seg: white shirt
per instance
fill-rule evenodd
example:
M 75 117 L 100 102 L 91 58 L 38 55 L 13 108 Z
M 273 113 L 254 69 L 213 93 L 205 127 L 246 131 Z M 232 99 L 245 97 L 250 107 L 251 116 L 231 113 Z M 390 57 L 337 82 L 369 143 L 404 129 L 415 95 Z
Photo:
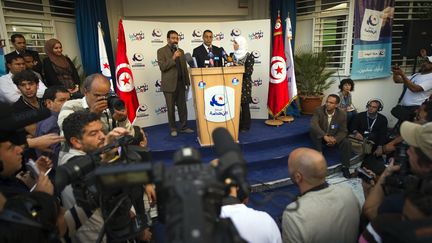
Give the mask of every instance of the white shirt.
M 231 218 L 233 223 L 240 235 L 243 239 L 250 243 L 282 243 L 281 236 L 279 229 L 277 225 L 271 216 L 265 212 L 252 209 L 243 204 L 236 204 L 232 205 L 226 205 L 221 208 L 221 218 Z
M 21 93 L 17 87 L 13 82 L 12 78 L 12 74 L 10 71 L 9 73 L 0 77 L 0 101 L 5 102 L 11 104 L 15 103 L 19 99 L 22 94 Z M 41 80 L 40 79 L 38 85 L 37 96 L 38 98 L 42 98 L 44 93 L 47 88 Z
M 400 105 L 405 106 L 415 106 L 420 105 L 431 95 L 432 91 L 432 73 L 428 73 L 430 74 L 418 74 L 413 78 L 411 78 L 415 75 L 408 77 L 411 81 L 420 86 L 424 89 L 423 90 L 422 92 L 413 92 L 408 89 L 406 91 L 400 103 Z

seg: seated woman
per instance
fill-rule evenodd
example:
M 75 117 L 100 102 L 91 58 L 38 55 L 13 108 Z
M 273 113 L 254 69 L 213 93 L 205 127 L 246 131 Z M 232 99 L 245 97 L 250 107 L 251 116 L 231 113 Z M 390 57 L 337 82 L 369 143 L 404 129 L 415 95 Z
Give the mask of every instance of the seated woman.
M 62 45 L 59 40 L 55 39 L 51 39 L 45 42 L 45 51 L 48 57 L 43 60 L 43 65 L 47 88 L 56 85 L 60 85 L 65 86 L 72 95 L 72 96 L 77 98 L 81 96 L 79 91 L 80 79 L 77 70 L 71 60 L 66 56 L 62 55 Z
M 340 91 L 338 94 L 340 98 L 339 108 L 347 112 L 347 126 L 350 131 L 351 127 L 350 125 L 351 125 L 352 120 L 357 113 L 357 111 L 352 102 L 352 98 L 351 93 L 354 89 L 354 83 L 352 79 L 348 78 L 340 81 L 339 87 Z

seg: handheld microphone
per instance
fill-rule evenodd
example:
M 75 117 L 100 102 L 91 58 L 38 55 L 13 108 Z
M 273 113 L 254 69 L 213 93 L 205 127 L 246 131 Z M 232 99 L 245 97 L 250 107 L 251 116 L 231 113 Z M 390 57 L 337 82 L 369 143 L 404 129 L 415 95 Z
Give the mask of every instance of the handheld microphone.
M 173 44 L 173 46 L 172 46 L 175 52 L 176 51 L 178 50 L 178 44 Z

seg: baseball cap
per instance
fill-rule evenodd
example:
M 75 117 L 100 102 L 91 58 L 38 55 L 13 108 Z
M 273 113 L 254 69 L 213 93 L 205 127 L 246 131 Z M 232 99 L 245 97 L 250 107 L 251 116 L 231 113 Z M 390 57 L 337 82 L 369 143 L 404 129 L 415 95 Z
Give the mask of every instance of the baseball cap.
M 422 125 L 411 122 L 406 121 L 402 123 L 400 131 L 402 137 L 409 145 L 420 148 L 423 153 L 430 159 L 432 159 L 432 122 L 427 123 Z

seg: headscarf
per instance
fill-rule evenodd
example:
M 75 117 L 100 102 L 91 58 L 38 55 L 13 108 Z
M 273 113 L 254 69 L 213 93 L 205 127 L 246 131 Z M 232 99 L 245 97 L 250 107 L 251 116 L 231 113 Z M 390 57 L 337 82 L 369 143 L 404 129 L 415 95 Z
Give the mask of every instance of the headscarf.
M 53 38 L 45 42 L 45 52 L 50 60 L 51 60 L 51 62 L 60 67 L 65 69 L 69 69 L 69 64 L 66 58 L 63 54 L 59 56 L 55 54 L 54 55 L 53 49 L 56 43 L 62 44 L 61 43 L 59 40 Z
M 234 51 L 234 54 L 237 60 L 240 60 L 246 56 L 247 52 L 247 48 L 248 48 L 246 40 L 243 36 L 238 36 L 234 38 L 234 41 L 239 45 L 238 49 Z

